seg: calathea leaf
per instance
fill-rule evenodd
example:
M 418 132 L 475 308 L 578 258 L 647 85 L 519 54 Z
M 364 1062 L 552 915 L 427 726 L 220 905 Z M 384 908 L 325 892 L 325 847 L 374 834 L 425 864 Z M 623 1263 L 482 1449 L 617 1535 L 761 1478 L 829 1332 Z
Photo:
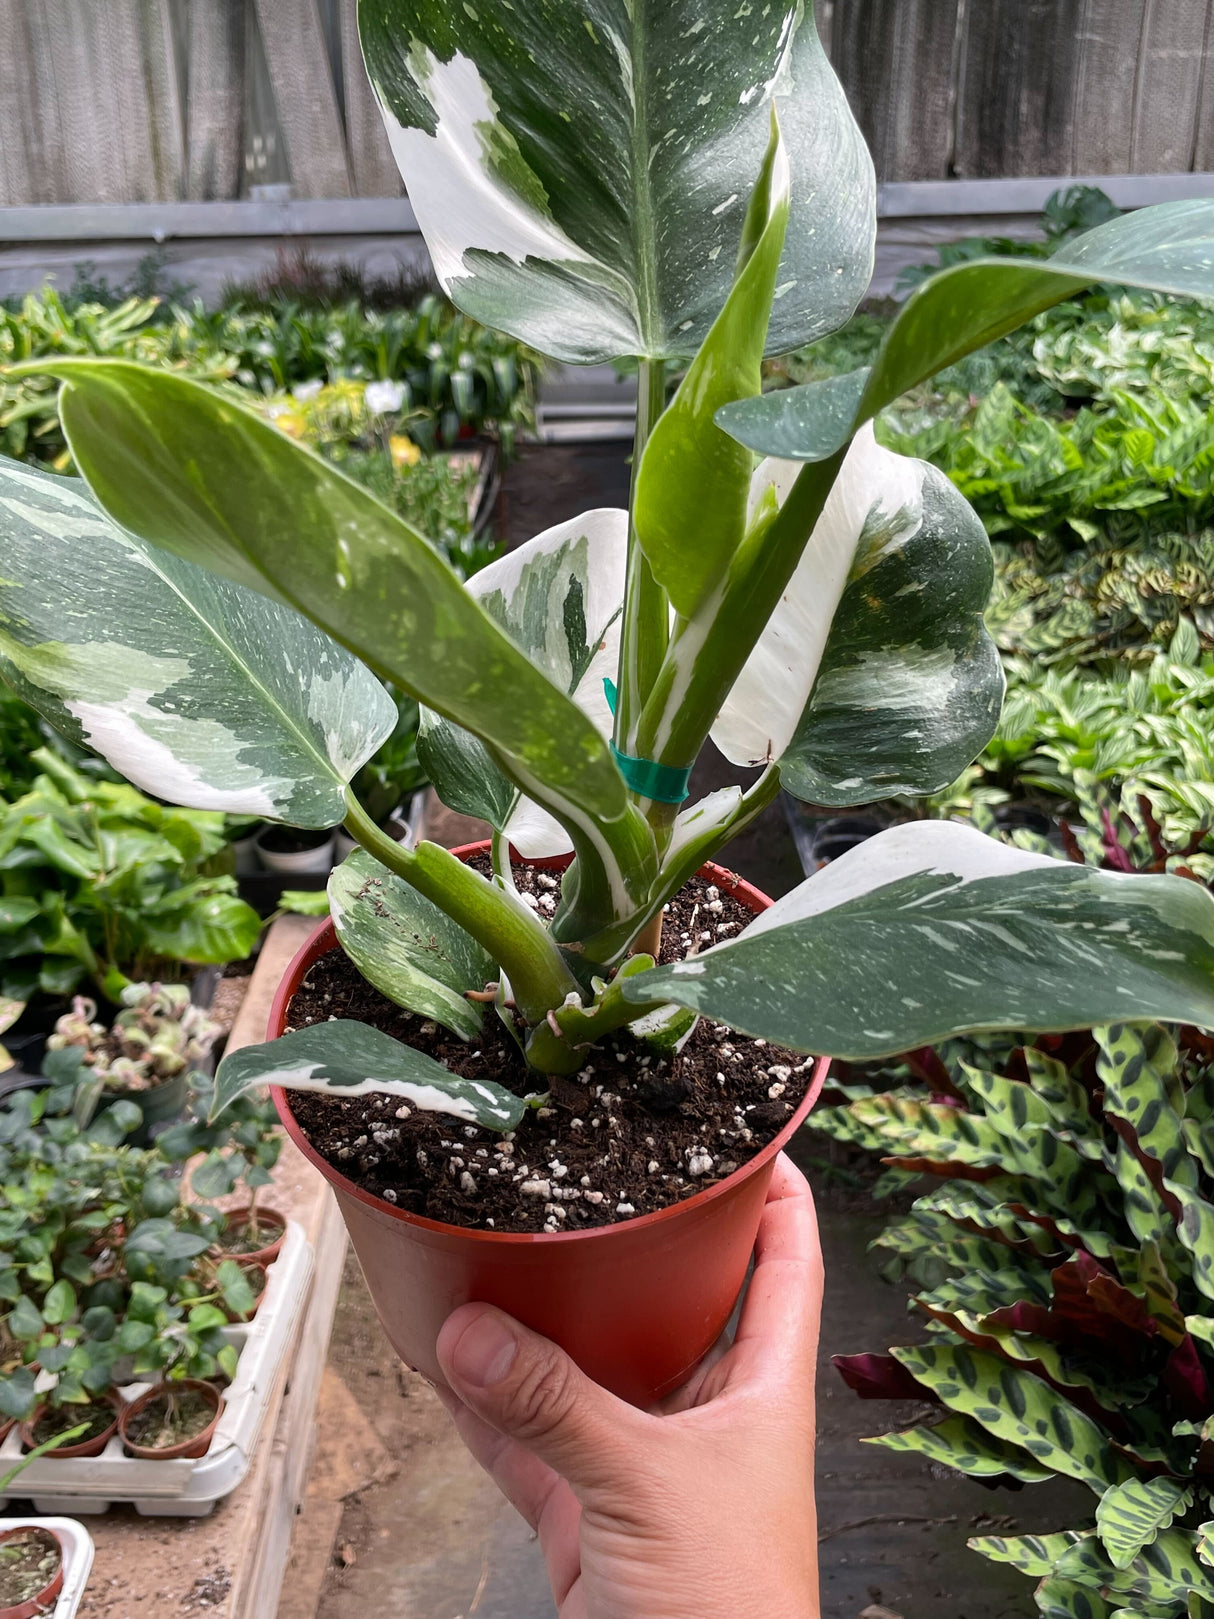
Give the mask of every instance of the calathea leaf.
M 743 238 L 743 261 L 724 307 L 693 360 L 674 397 L 652 431 L 638 471 L 633 511 L 637 537 L 655 579 L 665 590 L 675 611 L 688 619 L 716 595 L 745 535 L 753 457 L 714 424 L 713 415 L 719 405 L 761 392 L 761 366 L 778 265 L 789 216 L 788 157 L 774 122 L 771 141 L 751 202 Z
M 1204 1597 L 1214 1597 L 1214 1581 L 1195 1554 L 1197 1534 L 1170 1528 L 1162 1532 L 1123 1570 L 1115 1566 L 1097 1536 L 1086 1537 L 1076 1543 L 1058 1559 L 1058 1575 L 1093 1585 L 1115 1595 L 1135 1599 L 1131 1606 L 1185 1604 L 1190 1594 L 1195 1592 Z
M 982 622 L 994 574 L 990 546 L 980 520 L 949 480 L 928 464 L 888 453 L 865 428 L 853 445 L 789 585 L 713 726 L 712 738 L 732 762 L 753 766 L 779 759 L 781 784 L 796 796 L 827 805 L 854 805 L 895 793 L 936 791 L 954 780 L 991 739 L 997 723 L 1005 683 L 996 649 Z M 756 475 L 751 506 L 760 509 L 767 489 L 784 498 L 798 469 L 791 463 L 766 462 Z
M 392 732 L 396 709 L 381 685 L 357 660 L 297 612 L 122 532 L 103 512 L 80 479 L 56 477 L 0 459 L 0 674 L 58 730 L 99 752 L 141 789 L 195 808 L 254 814 L 319 829 L 344 819 L 344 789 L 352 775 Z
M 1069 1579 L 1052 1576 L 1042 1581 L 1034 1593 L 1035 1604 L 1044 1619 L 1113 1619 L 1114 1612 L 1122 1619 L 1133 1619 L 1123 1608 L 1113 1610 L 1098 1590 Z
M 769 352 L 784 352 L 838 326 L 864 293 L 871 270 L 875 215 L 872 162 L 816 35 L 812 6 L 739 7 L 734 0 L 672 0 L 660 6 L 622 6 L 615 0 L 484 0 L 455 11 L 443 0 L 361 0 L 358 19 L 368 71 L 383 107 L 389 138 L 443 288 L 465 311 L 559 359 L 581 364 L 627 355 L 656 358 L 693 354 L 726 301 L 744 222 L 745 202 L 764 157 L 773 105 L 784 129 L 798 209 L 782 257 Z
M 304 612 L 381 674 L 430 706 L 489 739 L 501 764 L 550 804 L 574 804 L 581 815 L 621 824 L 628 814 L 625 787 L 604 740 L 584 716 L 489 618 L 435 548 L 362 488 L 254 413 L 181 376 L 118 361 L 65 361 L 35 365 L 65 377 L 59 408 L 74 457 L 101 504 L 121 526 L 172 553 L 283 601 Z
M 1011 1367 L 994 1355 L 961 1346 L 940 1343 L 894 1349 L 892 1353 L 908 1372 L 953 1411 L 970 1417 L 997 1439 L 1020 1448 L 1056 1472 L 1073 1477 L 1099 1491 L 1121 1479 L 1125 1471 L 1100 1428 L 1038 1377 Z
M 1084 1537 L 1080 1531 L 1063 1531 L 1054 1535 L 1009 1537 L 985 1536 L 971 1538 L 967 1542 L 968 1547 L 991 1561 L 1009 1564 L 1028 1576 L 1048 1576 L 1052 1574 L 1058 1558 L 1072 1545 Z
M 1163 1477 L 1150 1480 L 1135 1478 L 1107 1488 L 1096 1508 L 1097 1533 L 1114 1567 L 1126 1570 L 1160 1532 L 1169 1528 L 1175 1518 L 1184 1514 L 1193 1503 L 1193 1491 L 1185 1481 Z
M 496 1084 L 461 1079 L 435 1060 L 370 1026 L 345 1019 L 334 1019 L 260 1045 L 245 1047 L 223 1058 L 217 1071 L 211 1113 L 213 1120 L 241 1095 L 260 1086 L 273 1085 L 340 1096 L 386 1093 L 419 1110 L 444 1113 L 500 1132 L 515 1128 L 528 1108 L 526 1101 Z
M 1064 245 L 1048 261 L 1007 258 L 973 260 L 941 271 L 912 292 L 887 333 L 870 373 L 773 393 L 726 406 L 717 414 L 720 425 L 753 451 L 794 460 L 820 460 L 836 452 L 860 426 L 909 389 L 1075 293 L 1103 280 L 1184 297 L 1214 297 L 1214 202 L 1204 199 L 1156 205 L 1117 218 Z M 840 405 L 849 392 L 861 394 L 850 423 Z
M 623 993 L 636 1004 L 670 1000 L 719 1019 L 736 1029 L 803 1051 L 864 1060 L 934 1044 L 955 1033 L 977 1029 L 1061 1030 L 1132 1017 L 1214 1026 L 1214 900 L 1197 884 L 1178 878 L 1128 876 L 1097 871 L 1012 849 L 968 827 L 938 821 L 895 826 L 833 862 L 757 918 L 735 941 L 715 946 L 695 958 L 630 977 Z
M 465 587 L 487 614 L 554 686 L 569 696 L 603 739 L 611 735 L 612 720 L 604 683 L 617 673 L 627 548 L 628 514 L 623 509 L 601 508 L 549 529 L 475 574 Z M 491 750 L 472 735 L 430 711 L 424 711 L 418 756 L 444 802 L 462 813 L 476 815 L 506 834 L 522 856 L 532 858 L 571 852 L 574 840 L 560 823 L 518 792 L 494 761 Z
M 1023 1449 L 997 1439 L 969 1417 L 955 1415 L 932 1427 L 917 1427 L 903 1432 L 881 1435 L 862 1442 L 899 1452 L 920 1454 L 932 1462 L 955 1469 L 969 1476 L 983 1478 L 1011 1477 L 1026 1482 L 1042 1482 L 1054 1476 L 1052 1469 L 1026 1455 Z
M 480 1006 L 464 998 L 467 990 L 482 991 L 495 974 L 494 962 L 478 943 L 443 912 L 360 848 L 332 872 L 328 885 L 331 913 L 341 946 L 365 978 L 398 1005 L 438 1021 L 465 1040 L 479 1033 L 483 1022 Z

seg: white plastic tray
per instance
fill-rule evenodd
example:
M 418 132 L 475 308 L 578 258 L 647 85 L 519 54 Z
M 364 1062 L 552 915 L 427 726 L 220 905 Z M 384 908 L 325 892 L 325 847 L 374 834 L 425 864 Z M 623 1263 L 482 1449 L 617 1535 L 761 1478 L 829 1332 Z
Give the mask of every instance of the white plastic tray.
M 300 1225 L 289 1220 L 279 1258 L 268 1268 L 264 1299 L 252 1323 L 223 1329 L 240 1351 L 236 1377 L 225 1391 L 222 1415 L 207 1453 L 202 1458 L 153 1461 L 126 1456 L 116 1435 L 98 1457 L 57 1459 L 51 1454 L 32 1462 L 10 1486 L 10 1495 L 0 1499 L 0 1511 L 10 1499 L 32 1499 L 38 1513 L 104 1514 L 114 1502 L 131 1502 L 139 1513 L 151 1516 L 203 1516 L 242 1481 L 249 1468 L 282 1357 L 291 1343 L 313 1269 L 313 1252 Z M 0 1446 L 0 1476 L 24 1454 L 15 1428 Z M 135 1400 L 150 1384 L 126 1384 L 120 1392 L 127 1401 Z
M 13 1517 L 0 1520 L 0 1528 L 6 1530 L 25 1527 L 38 1527 L 53 1531 L 59 1536 L 64 1550 L 64 1584 L 49 1619 L 74 1619 L 84 1592 L 94 1558 L 94 1545 L 91 1537 L 83 1525 L 70 1518 L 54 1516 L 38 1517 Z

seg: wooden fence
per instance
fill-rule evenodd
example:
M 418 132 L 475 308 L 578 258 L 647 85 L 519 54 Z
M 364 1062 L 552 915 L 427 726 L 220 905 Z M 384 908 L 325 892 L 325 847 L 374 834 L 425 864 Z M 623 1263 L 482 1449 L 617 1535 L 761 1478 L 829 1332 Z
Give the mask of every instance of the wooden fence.
M 399 195 L 400 186 L 357 48 L 354 0 L 0 0 L 0 205 L 229 200 L 288 185 L 299 199 Z M 1214 0 L 816 0 L 825 38 L 886 181 L 1037 175 L 1171 173 L 1214 170 Z

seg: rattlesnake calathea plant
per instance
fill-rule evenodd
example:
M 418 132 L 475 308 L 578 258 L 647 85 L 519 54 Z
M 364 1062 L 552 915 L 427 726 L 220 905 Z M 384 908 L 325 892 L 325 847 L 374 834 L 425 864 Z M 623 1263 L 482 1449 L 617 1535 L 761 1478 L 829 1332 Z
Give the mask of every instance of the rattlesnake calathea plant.
M 540 535 L 464 585 L 426 541 L 359 486 L 234 401 L 188 378 L 117 361 L 45 360 L 12 369 L 61 378 L 60 409 L 80 483 L 7 463 L 0 472 L 0 668 L 48 720 L 162 798 L 317 828 L 342 820 L 361 846 L 333 881 L 340 942 L 378 989 L 467 1039 L 498 1014 L 518 1038 L 542 1095 L 552 1075 L 577 1075 L 589 1045 L 626 1026 L 668 1042 L 700 1014 L 803 1052 L 871 1057 L 975 1027 L 1063 1029 L 1121 1017 L 1214 1024 L 1214 901 L 1191 882 L 1081 870 L 942 823 L 895 828 L 813 878 L 732 939 L 683 962 L 655 965 L 662 906 L 778 792 L 834 806 L 941 789 L 982 749 L 996 725 L 1004 681 L 982 619 L 993 571 L 982 526 L 943 475 L 877 447 L 870 420 L 904 390 L 1077 290 L 1108 279 L 1181 295 L 1214 295 L 1214 203 L 1167 204 L 1102 226 L 1049 260 L 974 261 L 939 274 L 909 298 L 870 371 L 761 397 L 761 361 L 837 329 L 867 289 L 876 237 L 873 166 L 802 1 L 764 7 L 732 1 L 478 0 L 361 0 L 363 54 L 442 286 L 465 312 L 563 362 L 639 361 L 636 461 L 629 510 L 595 510 Z M 256 1083 L 385 1091 L 507 1131 L 527 1104 L 504 1088 L 468 1082 L 378 1031 L 339 1018 L 225 1060 L 218 1101 Z M 347 786 L 396 721 L 382 678 L 425 705 L 421 754 L 443 800 L 495 827 L 489 877 L 428 842 L 407 850 L 380 833 Z M 526 858 L 573 852 L 555 915 L 536 914 L 514 890 L 510 847 Z M 763 767 L 754 781 L 686 803 L 689 771 L 710 738 L 737 767 Z M 669 362 L 694 356 L 668 403 Z
M 910 1397 L 937 1404 L 938 1418 L 870 1441 L 993 1482 L 1035 1483 L 1061 1474 L 1093 1491 L 1092 1513 L 1079 1527 L 1041 1536 L 977 1538 L 972 1548 L 1038 1579 L 1037 1606 L 1052 1619 L 1173 1619 L 1214 1613 L 1214 1070 L 1208 1038 L 1189 1032 L 1182 1050 L 1164 1027 L 1112 1025 L 1087 1034 L 1045 1039 L 990 1069 L 925 1054 L 927 1084 L 909 1082 L 880 1094 L 858 1085 L 845 1106 L 818 1111 L 810 1126 L 883 1154 L 896 1173 L 933 1176 L 936 1183 L 876 1239 L 892 1280 L 907 1275 L 921 1287 L 912 1302 L 931 1328 L 927 1341 L 884 1354 L 835 1357 L 844 1378 L 865 1397 Z

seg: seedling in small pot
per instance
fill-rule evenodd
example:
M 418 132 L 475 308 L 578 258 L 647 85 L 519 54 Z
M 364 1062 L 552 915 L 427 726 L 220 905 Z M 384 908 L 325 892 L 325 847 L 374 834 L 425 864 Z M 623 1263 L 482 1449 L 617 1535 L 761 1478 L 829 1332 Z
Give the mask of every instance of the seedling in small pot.
M 622 35 L 594 0 L 554 7 L 481 0 L 458 18 L 424 0 L 362 0 L 362 48 L 418 220 L 445 290 L 466 312 L 565 363 L 639 362 L 636 460 L 628 510 L 595 510 L 544 533 L 463 583 L 418 532 L 303 446 L 200 382 L 122 362 L 53 358 L 13 369 L 61 377 L 60 415 L 83 486 L 7 463 L 0 467 L 0 671 L 51 724 L 95 748 L 135 783 L 172 801 L 318 829 L 341 821 L 360 844 L 329 887 L 338 940 L 363 975 L 396 1006 L 473 1049 L 504 1024 L 524 1064 L 512 1089 L 336 1012 L 220 1065 L 216 1107 L 263 1083 L 450 1114 L 454 1130 L 517 1131 L 535 1099 L 585 1123 L 596 1095 L 579 1079 L 597 1053 L 661 1065 L 698 1014 L 791 1051 L 869 1060 L 978 1028 L 1065 1029 L 1129 1017 L 1214 1025 L 1214 900 L 1195 884 L 1165 876 L 1130 878 L 1011 849 L 966 827 L 927 821 L 892 828 L 823 870 L 746 926 L 660 957 L 661 917 L 695 874 L 784 789 L 835 809 L 946 788 L 993 736 L 1004 689 L 1000 662 L 983 624 L 993 567 L 983 525 L 943 474 L 878 447 L 870 424 L 885 404 L 949 364 L 1092 283 L 1111 281 L 1183 296 L 1214 296 L 1214 202 L 1169 203 L 1109 222 L 1041 258 L 972 260 L 936 274 L 908 298 L 870 369 L 762 397 L 761 362 L 839 328 L 866 292 L 876 235 L 873 165 L 803 4 L 755 14 L 722 0 L 635 15 Z M 397 724 L 384 679 L 423 705 L 419 758 L 447 804 L 488 820 L 495 834 L 484 873 L 427 841 L 410 850 L 385 835 L 348 785 Z M 690 771 L 710 739 L 730 762 L 762 773 L 688 806 Z M 512 850 L 526 859 L 573 854 L 550 906 L 519 892 Z M 691 365 L 668 403 L 667 363 L 691 352 Z M 621 1198 L 595 1218 L 626 1223 L 634 1205 Z

